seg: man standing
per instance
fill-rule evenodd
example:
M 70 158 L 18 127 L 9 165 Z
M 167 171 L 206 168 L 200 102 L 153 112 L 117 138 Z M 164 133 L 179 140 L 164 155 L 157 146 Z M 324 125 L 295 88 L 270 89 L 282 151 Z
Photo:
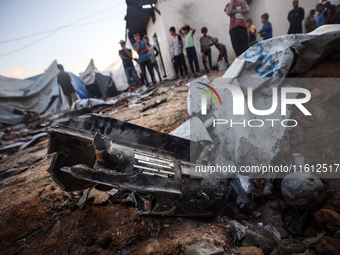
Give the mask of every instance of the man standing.
M 146 67 L 147 67 L 153 83 L 153 85 L 157 85 L 155 78 L 152 64 L 148 53 L 148 49 L 147 45 L 145 41 L 141 40 L 139 33 L 135 33 L 134 36 L 135 41 L 136 41 L 133 46 L 139 56 L 138 62 L 140 65 L 143 75 L 145 79 L 147 87 L 149 85 L 148 82 L 146 74 Z
M 131 49 L 127 49 L 126 46 L 126 44 L 124 40 L 120 40 L 119 43 L 121 45 L 122 49 L 123 50 L 119 50 L 119 55 L 121 58 L 123 62 L 123 65 L 125 73 L 128 83 L 129 87 L 129 91 L 130 93 L 133 92 L 133 88 L 134 86 L 134 91 L 136 91 L 138 87 L 139 81 L 135 68 L 132 61 L 133 57 L 132 58 L 132 53 Z
M 225 6 L 225 11 L 228 16 L 230 16 L 230 26 L 229 31 L 233 48 L 235 53 L 237 57 L 239 56 L 249 48 L 248 34 L 246 24 L 245 14 L 249 13 L 249 7 L 246 0 L 232 0 Z
M 177 34 L 176 31 L 175 27 L 172 26 L 169 30 L 172 37 L 174 59 L 175 63 L 174 62 L 175 70 L 176 74 L 179 74 L 179 78 L 182 79 L 182 77 L 184 74 L 185 73 L 186 78 L 188 78 L 187 66 L 186 65 L 184 56 L 183 51 L 183 41 L 181 35 Z M 184 69 L 184 73 L 183 74 L 183 69 Z M 179 68 L 179 73 L 178 71 Z
M 313 9 L 310 11 L 310 15 L 305 19 L 305 25 L 307 33 L 312 32 L 316 27 L 316 20 L 314 16 L 315 14 L 315 9 Z
M 209 69 L 206 62 L 209 61 L 209 66 L 211 71 L 212 67 L 211 50 L 211 48 L 210 47 L 212 43 L 213 39 L 212 37 L 207 35 L 208 30 L 207 27 L 202 27 L 201 32 L 203 35 L 200 39 L 201 52 L 202 56 L 202 61 L 204 65 L 206 72 L 209 72 Z
M 305 13 L 303 8 L 301 7 L 299 7 L 299 0 L 294 0 L 293 3 L 293 5 L 294 9 L 290 11 L 288 15 L 288 19 L 290 23 L 290 28 L 289 26 L 288 34 L 292 34 L 301 33 L 303 32 L 302 27 L 302 22 L 305 16 Z
M 145 35 L 143 38 L 143 39 L 147 44 L 149 57 L 150 57 L 153 68 L 155 69 L 158 75 L 160 82 L 162 82 L 162 80 L 158 64 L 156 58 L 157 57 L 159 53 L 156 46 L 150 44 L 150 42 L 148 36 Z
M 57 66 L 60 71 L 59 72 L 57 76 L 57 81 L 60 85 L 65 96 L 67 100 L 69 106 L 71 109 L 72 104 L 79 99 L 78 95 L 77 95 L 75 90 L 71 82 L 72 80 L 71 76 L 66 72 L 64 70 L 63 66 L 59 64 Z

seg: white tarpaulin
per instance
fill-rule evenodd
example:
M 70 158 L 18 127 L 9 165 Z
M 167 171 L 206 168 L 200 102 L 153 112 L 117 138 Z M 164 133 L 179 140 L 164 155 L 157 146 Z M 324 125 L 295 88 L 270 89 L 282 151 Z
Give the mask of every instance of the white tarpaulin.
M 128 85 L 124 69 L 122 62 L 122 61 L 119 57 L 115 60 L 116 61 L 104 70 L 105 71 L 110 71 L 112 75 L 112 78 L 116 86 L 117 90 L 122 91 L 126 90 L 128 87 Z
M 208 155 L 205 148 L 202 152 L 197 163 L 208 162 L 208 165 L 233 165 L 240 166 L 269 164 L 280 148 L 280 141 L 285 131 L 285 127 L 276 124 L 273 129 L 270 123 L 260 128 L 253 128 L 246 125 L 238 124 L 231 127 L 230 122 L 242 123 L 249 120 L 257 120 L 276 119 L 281 121 L 290 117 L 292 109 L 287 109 L 286 115 L 281 115 L 280 107 L 270 115 L 264 116 L 254 115 L 247 107 L 247 89 L 252 87 L 254 108 L 260 110 L 266 110 L 271 108 L 273 103 L 272 94 L 272 88 L 278 88 L 279 107 L 280 105 L 280 88 L 289 87 L 295 82 L 291 80 L 282 80 L 289 74 L 294 74 L 304 72 L 340 48 L 340 25 L 321 26 L 314 32 L 306 35 L 302 34 L 283 36 L 260 42 L 250 48 L 235 61 L 222 77 L 210 83 L 204 77 L 190 83 L 190 90 L 188 98 L 189 114 L 195 117 L 194 125 L 190 125 L 190 137 L 199 137 L 193 133 L 204 133 L 208 130 L 214 145 Z M 198 82 L 203 82 L 215 88 L 221 98 L 221 105 L 215 104 L 211 100 L 207 100 L 207 115 L 201 115 L 202 97 L 202 90 L 196 88 L 202 85 Z M 233 113 L 237 107 L 242 108 L 242 104 L 237 106 L 230 90 L 222 86 L 232 84 L 242 90 L 244 102 L 244 115 L 237 115 Z M 211 125 L 211 119 L 221 119 L 229 121 L 227 125 L 217 125 L 213 129 Z M 180 127 L 170 134 L 188 138 L 188 134 L 183 134 L 184 127 Z M 295 98 L 298 94 L 289 95 Z M 203 142 L 206 146 L 207 138 Z M 198 116 L 201 121 L 196 121 Z
M 36 115 L 62 111 L 69 108 L 68 104 L 60 86 L 57 84 L 57 76 L 59 72 L 56 61 L 54 61 L 45 72 L 45 73 L 35 80 L 22 80 L 0 76 L 0 123 L 9 124 L 15 124 L 19 123 L 25 119 L 25 115 L 29 112 L 37 114 Z
M 114 82 L 113 86 L 115 86 L 116 90 L 121 91 L 125 91 L 128 87 L 127 81 L 126 79 L 124 70 L 121 59 L 118 57 L 115 62 L 108 67 L 103 71 L 98 71 L 94 64 L 93 58 L 84 72 L 79 75 L 84 81 L 87 86 L 92 86 L 95 84 L 98 88 L 103 97 L 104 95 L 105 97 L 108 87 L 113 85 L 108 83 L 109 81 L 102 78 L 106 77 L 110 77 L 110 80 Z M 91 88 L 87 88 L 91 91 Z

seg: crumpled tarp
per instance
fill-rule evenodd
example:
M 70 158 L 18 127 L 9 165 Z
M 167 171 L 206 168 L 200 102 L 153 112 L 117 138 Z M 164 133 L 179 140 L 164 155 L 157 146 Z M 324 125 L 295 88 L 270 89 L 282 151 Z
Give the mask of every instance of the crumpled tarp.
M 281 120 L 289 118 L 291 110 L 287 110 L 286 116 L 282 116 L 279 109 L 269 116 L 253 115 L 245 105 L 245 112 L 244 116 L 233 115 L 233 98 L 228 89 L 224 88 L 217 89 L 220 84 L 232 84 L 240 88 L 245 92 L 249 88 L 253 88 L 253 100 L 255 109 L 270 109 L 272 105 L 272 87 L 288 86 L 292 84 L 284 84 L 283 78 L 290 74 L 297 74 L 307 70 L 325 58 L 331 53 L 339 49 L 340 41 L 340 26 L 336 25 L 324 26 L 309 34 L 287 35 L 260 42 L 250 48 L 243 54 L 237 58 L 222 77 L 210 82 L 204 77 L 194 81 L 189 84 L 190 89 L 188 99 L 188 111 L 191 116 L 199 116 L 201 112 L 201 101 L 202 91 L 196 88 L 201 84 L 197 82 L 203 82 L 209 84 L 217 90 L 223 103 L 223 110 L 208 100 L 207 105 L 208 112 L 206 116 L 194 117 L 190 120 L 193 124 L 185 123 L 170 134 L 190 139 L 200 137 L 200 133 L 206 134 L 206 130 L 210 129 L 210 140 L 205 137 L 201 142 L 206 146 L 209 141 L 209 154 L 206 147 L 202 152 L 199 160 L 192 163 L 209 162 L 209 165 L 222 165 L 250 166 L 264 164 L 269 164 L 280 148 L 279 143 L 286 129 L 281 125 L 276 125 L 274 129 L 269 125 L 259 128 L 241 127 L 231 128 L 224 125 L 217 125 L 216 128 L 211 129 L 212 119 L 224 119 L 238 121 L 253 119 L 277 119 Z M 232 176 L 226 173 L 226 177 Z M 186 127 L 190 124 L 190 129 Z
M 0 123 L 7 124 L 16 124 L 25 120 L 25 116 L 31 115 L 46 114 L 61 111 L 69 108 L 68 104 L 60 86 L 57 84 L 57 76 L 59 72 L 56 61 L 54 61 L 45 72 L 45 73 L 35 80 L 22 80 L 0 76 Z
M 93 95 L 88 91 L 86 89 L 84 81 L 81 78 L 70 72 L 66 72 L 71 76 L 72 81 L 71 82 L 76 92 L 80 99 L 93 98 Z
M 80 99 L 91 98 L 93 98 L 93 95 L 86 90 L 84 81 L 83 80 L 83 79 L 70 72 L 66 72 L 71 76 L 71 81 L 72 85 Z M 26 79 L 27 80 L 35 81 L 43 75 L 44 74 L 40 74 Z
M 95 66 L 94 63 L 93 59 L 91 59 L 89 64 L 84 72 L 80 74 L 80 76 L 84 81 L 86 88 L 91 94 L 97 98 L 99 98 L 103 99 L 106 97 L 113 97 L 118 95 L 121 93 L 118 91 L 112 76 L 112 72 L 108 71 L 99 72 Z
M 81 99 L 76 101 L 72 106 L 72 111 L 77 110 L 79 110 L 87 108 L 92 109 L 93 107 L 100 106 L 105 106 L 114 105 L 120 101 L 119 99 L 111 99 L 106 101 L 99 99 L 90 98 L 88 99 Z

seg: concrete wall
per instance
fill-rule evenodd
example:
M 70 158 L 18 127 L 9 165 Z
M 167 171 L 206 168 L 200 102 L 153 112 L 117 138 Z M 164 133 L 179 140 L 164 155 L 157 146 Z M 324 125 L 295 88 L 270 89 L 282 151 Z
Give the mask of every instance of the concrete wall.
M 169 32 L 169 27 L 174 26 L 178 31 L 185 23 L 197 29 L 194 38 L 201 70 L 204 70 L 201 56 L 199 39 L 202 35 L 200 31 L 203 26 L 208 27 L 208 35 L 218 38 L 220 42 L 226 45 L 228 53 L 229 63 L 236 57 L 231 44 L 229 33 L 229 29 L 230 19 L 224 11 L 225 6 L 228 0 L 162 0 L 158 0 L 156 7 L 160 10 L 161 15 L 156 14 L 156 20 L 154 24 L 150 18 L 147 28 L 147 32 L 152 42 L 152 37 L 155 32 L 158 36 L 161 51 L 163 55 L 164 64 L 169 78 L 174 78 L 175 74 L 171 60 L 172 54 L 172 39 Z M 274 36 L 278 36 L 287 34 L 289 24 L 287 19 L 288 13 L 292 8 L 292 1 L 282 0 L 254 0 L 250 6 L 250 12 L 245 18 L 252 18 L 254 23 L 258 30 L 262 27 L 260 16 L 265 12 L 269 13 L 271 22 L 273 26 L 273 30 Z M 320 0 L 300 0 L 300 6 L 304 8 L 307 16 L 311 8 L 312 10 Z M 212 46 L 212 54 L 213 64 L 217 63 L 218 52 L 216 48 Z M 332 4 L 339 4 L 340 0 L 332 0 Z
M 147 32 L 150 42 L 150 44 L 155 45 L 154 39 L 153 37 L 155 33 L 157 36 L 158 42 L 162 56 L 166 74 L 168 79 L 169 78 L 173 78 L 175 73 L 173 69 L 173 66 L 171 60 L 172 56 L 171 47 L 171 37 L 169 33 L 169 30 L 164 23 L 164 21 L 163 14 L 161 17 L 156 11 L 156 19 L 155 23 L 153 23 L 151 17 L 150 19 L 147 28 Z M 162 77 L 164 76 L 164 72 L 161 61 L 160 56 L 159 57 L 158 55 L 157 60 L 160 70 Z M 158 81 L 158 76 L 155 70 L 155 76 Z

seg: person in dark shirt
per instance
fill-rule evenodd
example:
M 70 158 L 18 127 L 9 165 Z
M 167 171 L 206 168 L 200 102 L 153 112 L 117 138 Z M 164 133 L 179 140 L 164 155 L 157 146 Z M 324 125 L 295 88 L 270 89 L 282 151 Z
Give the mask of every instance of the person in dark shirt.
M 121 58 L 123 62 L 123 65 L 125 73 L 128 83 L 129 87 L 129 91 L 130 93 L 133 92 L 133 87 L 135 92 L 136 91 L 138 87 L 139 83 L 139 79 L 136 72 L 135 68 L 132 61 L 133 57 L 132 58 L 132 53 L 131 49 L 127 49 L 126 46 L 126 44 L 124 40 L 120 40 L 119 44 L 120 44 L 122 48 L 123 49 L 119 50 L 119 55 Z
M 185 73 L 185 79 L 189 78 L 188 75 L 187 68 L 183 52 L 183 46 L 184 48 L 182 37 L 178 34 L 176 33 L 176 29 L 172 25 L 169 30 L 171 36 L 172 36 L 173 55 L 173 59 L 174 68 L 176 73 L 179 77 L 179 79 L 182 79 L 182 77 Z M 183 72 L 184 69 L 184 74 Z
M 257 43 L 258 42 L 256 38 L 257 38 L 257 33 L 256 28 L 253 24 L 252 19 L 247 19 L 246 22 L 246 24 L 249 30 L 249 45 L 251 46 Z
M 325 24 L 334 24 L 334 22 L 333 18 L 336 12 L 336 6 L 332 4 L 331 3 L 330 1 L 326 1 L 322 4 L 325 6 L 326 13 L 325 14 Z
M 71 82 L 72 82 L 72 79 L 70 75 L 66 72 L 64 70 L 63 66 L 59 64 L 58 66 L 57 64 L 58 69 L 60 70 L 57 76 L 57 81 L 60 85 L 65 96 L 67 100 L 69 106 L 71 109 L 72 104 L 79 99 L 78 95 L 77 95 L 75 90 Z
M 266 13 L 261 16 L 261 20 L 262 24 L 264 24 L 262 28 L 259 32 L 260 36 L 264 38 L 262 39 L 265 40 L 269 39 L 273 37 L 272 32 L 272 26 L 270 22 L 268 21 L 269 17 L 268 13 Z
M 336 12 L 333 18 L 335 24 L 340 24 L 340 5 L 338 5 L 336 9 Z
M 233 48 L 235 53 L 237 57 L 244 53 L 249 47 L 249 42 L 246 24 L 245 16 L 250 10 L 246 0 L 230 0 L 230 3 L 227 4 L 224 10 L 228 16 L 230 16 L 229 32 Z
M 288 34 L 291 34 L 302 33 L 302 22 L 305 17 L 305 12 L 303 8 L 299 7 L 299 0 L 294 0 L 293 3 L 293 5 L 294 9 L 290 11 L 288 15 L 288 19 L 290 23 L 290 28 L 289 26 Z

